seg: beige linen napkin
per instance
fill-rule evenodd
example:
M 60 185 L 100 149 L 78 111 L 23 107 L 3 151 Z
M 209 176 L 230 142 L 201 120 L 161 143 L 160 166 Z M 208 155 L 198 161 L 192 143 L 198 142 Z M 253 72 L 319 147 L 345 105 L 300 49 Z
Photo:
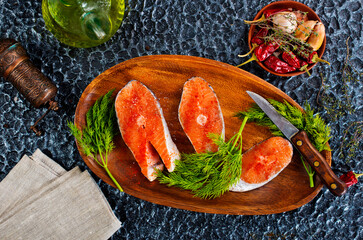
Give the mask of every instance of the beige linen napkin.
M 0 221 L 1 223 L 3 213 L 9 210 L 16 205 L 20 201 L 40 188 L 66 172 L 63 168 L 45 155 L 38 149 L 37 149 L 30 159 L 26 154 L 23 157 L 6 177 L 3 181 L 0 182 Z
M 122 226 L 113 213 L 107 201 L 95 182 L 87 171 L 81 172 L 77 167 L 68 172 L 63 169 L 57 164 L 38 150 L 30 157 L 24 156 L 21 160 L 0 184 L 0 198 L 5 204 L 1 204 L 0 211 L 0 239 L 108 239 Z

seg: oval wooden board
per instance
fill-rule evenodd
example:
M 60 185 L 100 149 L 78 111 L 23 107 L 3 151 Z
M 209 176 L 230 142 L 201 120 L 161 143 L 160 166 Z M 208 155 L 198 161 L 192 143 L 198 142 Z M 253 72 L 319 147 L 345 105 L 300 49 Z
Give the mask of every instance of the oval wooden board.
M 285 100 L 302 110 L 300 106 L 284 93 L 272 85 L 254 75 L 230 65 L 212 60 L 196 57 L 168 55 L 160 55 L 134 58 L 119 64 L 107 70 L 94 79 L 85 90 L 78 103 L 75 115 L 75 124 L 81 128 L 86 125 L 86 113 L 98 98 L 114 88 L 116 89 L 115 94 L 131 80 L 139 80 L 151 89 L 158 98 L 164 113 L 165 118 L 174 141 L 181 152 L 192 152 L 193 148 L 183 131 L 178 120 L 178 107 L 184 82 L 197 75 L 208 81 L 215 91 L 219 99 L 225 121 L 227 139 L 234 135 L 240 126 L 241 121 L 233 115 L 239 111 L 248 109 L 254 101 L 246 94 L 246 90 L 255 92 L 266 98 L 270 98 L 281 101 Z M 139 168 L 130 151 L 123 142 L 122 138 L 119 134 L 114 140 L 116 147 L 109 156 L 109 168 L 126 193 L 147 201 L 168 206 L 187 210 L 210 213 L 242 215 L 254 215 L 278 213 L 295 209 L 311 201 L 322 188 L 321 182 L 316 178 L 316 188 L 310 188 L 307 174 L 304 169 L 298 154 L 295 152 L 292 161 L 285 170 L 269 183 L 258 189 L 243 193 L 228 192 L 219 198 L 211 200 L 203 200 L 195 197 L 188 191 L 159 184 L 157 180 L 150 182 L 142 175 Z M 243 149 L 246 150 L 259 142 L 272 136 L 268 129 L 258 126 L 253 123 L 247 123 L 243 133 Z M 92 171 L 110 185 L 114 185 L 104 170 L 93 161 L 81 153 L 82 158 Z M 325 152 L 323 155 L 331 162 L 330 153 Z

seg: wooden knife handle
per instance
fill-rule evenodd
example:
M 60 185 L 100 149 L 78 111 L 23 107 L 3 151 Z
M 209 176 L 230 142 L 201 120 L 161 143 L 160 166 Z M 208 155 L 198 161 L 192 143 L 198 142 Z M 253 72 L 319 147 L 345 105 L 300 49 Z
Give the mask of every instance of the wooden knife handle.
M 291 138 L 294 145 L 299 151 L 315 171 L 318 174 L 322 181 L 334 195 L 339 196 L 343 195 L 347 189 L 345 182 L 338 178 L 334 173 L 331 168 L 328 164 L 325 159 L 311 143 L 305 131 L 301 131 Z

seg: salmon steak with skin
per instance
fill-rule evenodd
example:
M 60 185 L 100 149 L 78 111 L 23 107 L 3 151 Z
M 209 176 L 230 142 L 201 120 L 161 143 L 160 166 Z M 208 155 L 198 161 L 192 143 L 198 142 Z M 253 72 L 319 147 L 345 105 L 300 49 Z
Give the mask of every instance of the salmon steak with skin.
M 224 140 L 225 132 L 225 127 L 222 112 L 216 95 L 211 86 L 203 79 L 199 77 L 195 77 L 188 80 L 184 85 L 178 112 L 179 120 L 183 129 L 197 153 L 210 152 L 214 152 L 218 151 L 218 146 L 209 138 L 209 134 L 212 133 L 220 135 Z
M 245 152 L 242 156 L 242 170 L 241 177 L 237 183 L 230 188 L 231 191 L 240 192 L 248 191 L 255 189 L 264 185 L 270 181 L 274 178 L 290 163 L 293 155 L 293 147 L 291 143 L 287 140 L 281 137 L 272 137 L 254 146 Z
M 156 180 L 157 169 L 163 170 L 163 163 L 169 172 L 173 171 L 175 167 L 175 160 L 180 160 L 180 154 L 175 144 L 172 139 L 162 112 L 161 106 L 153 93 L 145 85 L 138 81 L 132 80 L 123 88 L 118 93 L 115 100 L 115 107 L 119 128 L 123 139 L 125 143 L 131 151 L 141 169 L 142 174 L 150 181 Z

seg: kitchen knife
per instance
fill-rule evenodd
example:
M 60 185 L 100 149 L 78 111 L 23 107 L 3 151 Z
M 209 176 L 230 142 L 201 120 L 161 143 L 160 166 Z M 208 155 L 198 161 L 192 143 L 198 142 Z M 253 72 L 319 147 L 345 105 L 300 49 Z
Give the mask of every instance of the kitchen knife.
M 336 176 L 328 164 L 325 159 L 319 152 L 312 144 L 309 139 L 306 132 L 298 129 L 286 119 L 278 113 L 274 107 L 264 98 L 257 94 L 249 91 L 247 91 L 248 94 L 282 132 L 292 143 L 294 146 L 302 155 L 317 173 L 323 182 L 334 195 L 339 196 L 343 195 L 346 192 L 347 188 L 346 184 L 340 179 Z

